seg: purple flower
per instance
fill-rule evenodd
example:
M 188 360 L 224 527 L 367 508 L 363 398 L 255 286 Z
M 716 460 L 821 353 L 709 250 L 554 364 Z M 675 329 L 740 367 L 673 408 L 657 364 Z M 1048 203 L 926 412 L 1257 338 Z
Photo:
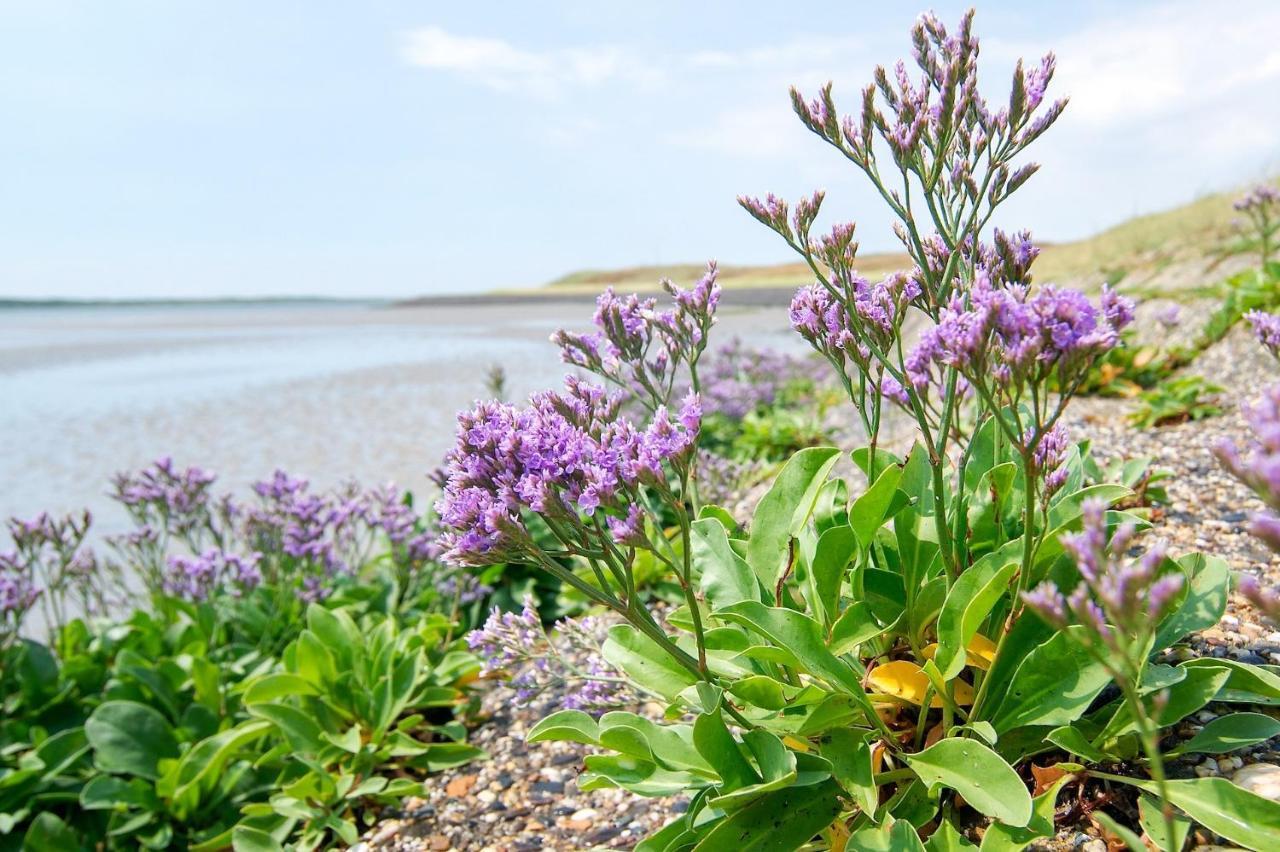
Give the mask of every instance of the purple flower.
M 624 512 L 637 498 L 639 487 L 663 482 L 665 465 L 686 463 L 696 442 L 700 413 L 696 396 L 687 397 L 674 423 L 664 406 L 659 406 L 644 430 L 619 415 L 620 396 L 569 377 L 564 394 L 549 391 L 536 394 L 525 408 L 489 401 L 459 415 L 457 441 L 448 458 L 448 479 L 437 509 L 443 531 L 439 540 L 445 551 L 444 558 L 457 564 L 483 564 L 527 555 L 533 545 L 525 526 L 524 513 L 538 514 L 558 522 L 576 524 L 600 510 Z
M 1127 653 L 1128 643 L 1117 644 L 1117 631 L 1129 639 L 1140 636 L 1165 615 L 1184 585 L 1183 575 L 1177 571 L 1162 572 L 1166 550 L 1159 542 L 1138 559 L 1126 560 L 1121 555 L 1133 539 L 1135 531 L 1131 524 L 1117 530 L 1109 545 L 1107 541 L 1106 504 L 1092 499 L 1084 504 L 1082 532 L 1061 537 L 1062 548 L 1076 561 L 1081 580 L 1070 594 L 1064 597 L 1060 590 L 1048 581 L 1036 589 L 1023 595 L 1024 602 L 1052 625 L 1061 628 L 1073 621 L 1087 628 L 1089 635 L 1116 653 Z
M 1255 310 L 1250 312 L 1245 315 L 1251 326 L 1256 339 L 1276 358 L 1280 358 L 1280 315 L 1270 314 Z

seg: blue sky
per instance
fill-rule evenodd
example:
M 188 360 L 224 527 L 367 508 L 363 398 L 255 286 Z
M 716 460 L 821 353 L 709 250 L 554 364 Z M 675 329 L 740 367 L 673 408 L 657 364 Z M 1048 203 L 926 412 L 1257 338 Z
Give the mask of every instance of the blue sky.
M 176 297 L 285 294 L 400 296 L 539 284 L 573 269 L 674 262 L 756 263 L 789 260 L 785 250 L 733 203 L 737 193 L 828 191 L 829 216 L 856 219 L 865 250 L 894 247 L 885 213 L 849 166 L 800 127 L 788 110 L 787 84 L 811 89 L 834 78 L 838 104 L 851 111 L 874 66 L 907 55 L 915 6 L 902 3 L 649 3 L 612 6 L 598 2 L 406 3 L 3 0 L 0 8 L 0 297 Z M 987 3 L 979 7 L 986 94 L 1002 97 L 1014 59 L 1056 49 L 1060 62 L 1055 91 L 1073 96 L 1071 108 L 1035 153 L 1045 168 L 1007 209 L 1003 220 L 1052 241 L 1082 236 L 1141 212 L 1167 207 L 1280 169 L 1280 4 L 1271 1 L 1139 3 L 1087 1 L 1065 4 Z M 936 11 L 953 22 L 967 4 L 941 3 Z

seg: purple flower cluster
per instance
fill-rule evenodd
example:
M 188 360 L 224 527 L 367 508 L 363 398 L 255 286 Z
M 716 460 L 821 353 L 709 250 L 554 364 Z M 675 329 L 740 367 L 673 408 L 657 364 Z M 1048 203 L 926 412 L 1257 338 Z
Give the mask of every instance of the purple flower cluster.
M 158 458 L 151 466 L 133 473 L 121 472 L 114 477 L 112 497 L 128 510 L 138 524 L 152 526 L 180 536 L 199 535 L 209 523 L 219 504 L 212 490 L 216 477 L 211 473 L 199 467 L 177 468 L 169 456 Z M 227 514 L 234 514 L 230 501 L 224 498 L 221 506 Z
M 564 361 L 597 374 L 643 401 L 651 410 L 670 405 L 683 370 L 693 371 L 705 346 L 721 294 L 715 262 L 709 264 L 706 274 L 689 289 L 684 289 L 667 280 L 661 283 L 673 302 L 669 309 L 659 310 L 656 297 L 642 298 L 636 295 L 618 296 L 611 287 L 598 297 L 594 319 L 597 331 L 577 334 L 560 329 L 551 338 L 559 348 Z
M 254 552 L 244 555 L 230 554 L 217 549 L 210 549 L 197 556 L 175 555 L 167 559 L 168 571 L 164 583 L 164 591 L 171 596 L 194 602 L 204 602 L 217 590 L 224 589 L 232 595 L 237 597 L 259 585 L 263 580 L 258 565 L 261 560 L 261 553 Z
M 608 515 L 628 517 L 641 486 L 664 483 L 664 463 L 685 464 L 694 448 L 702 415 L 697 395 L 687 395 L 675 422 L 661 405 L 643 430 L 619 414 L 621 396 L 568 376 L 564 393 L 549 391 L 536 394 L 525 408 L 489 401 L 459 415 L 456 444 L 448 459 L 448 480 L 436 508 L 444 531 L 440 539 L 447 560 L 460 564 L 486 564 L 526 552 L 533 546 L 522 516 L 528 511 L 556 522 L 578 523 L 602 510 Z
M 1250 312 L 1245 315 L 1251 326 L 1256 339 L 1275 357 L 1280 359 L 1280 315 L 1271 314 L 1256 310 Z
M 1280 208 L 1280 189 L 1261 183 L 1236 200 L 1233 204 L 1234 210 L 1246 213 L 1269 209 L 1273 207 Z
M 986 269 L 980 269 L 966 299 L 957 294 L 942 314 L 939 323 L 926 331 L 905 361 L 906 372 L 918 392 L 937 380 L 934 371 L 942 365 L 953 367 L 976 385 L 1011 391 L 1015 395 L 1024 386 L 1056 378 L 1059 387 L 1069 391 L 1095 360 L 1120 342 L 1119 332 L 1133 320 L 1133 303 L 1105 287 L 1097 308 L 1080 291 L 1044 286 L 1033 292 L 1021 285 L 996 286 Z
M 557 623 L 552 634 L 544 628 L 531 600 L 526 597 L 522 613 L 502 612 L 495 608 L 482 627 L 467 636 L 468 647 L 483 659 L 482 676 L 508 679 L 517 701 L 528 702 L 549 691 L 560 693 L 561 707 L 599 713 L 633 701 L 634 697 L 622 682 L 619 673 L 606 662 L 599 652 L 605 637 L 605 625 L 597 618 L 565 619 Z
M 16 633 L 26 613 L 35 603 L 41 594 L 29 565 L 19 558 L 17 552 L 0 553 L 0 647 L 4 646 L 8 638 Z
M 1160 573 L 1166 554 L 1164 545 L 1158 543 L 1136 560 L 1125 560 L 1116 554 L 1123 554 L 1131 544 L 1136 530 L 1131 523 L 1116 530 L 1109 546 L 1107 540 L 1106 503 L 1091 500 L 1083 506 L 1083 528 L 1080 533 L 1061 537 L 1063 548 L 1073 557 L 1082 579 L 1070 595 L 1064 595 L 1054 583 L 1047 581 L 1023 596 L 1024 602 L 1057 629 L 1080 623 L 1104 647 L 1123 655 L 1131 652 L 1133 639 L 1159 622 L 1182 589 L 1184 578 L 1179 571 Z M 1137 652 L 1145 655 L 1145 647 Z
M 1023 437 L 1023 444 L 1031 453 L 1031 460 L 1034 473 L 1044 476 L 1044 490 L 1046 497 L 1055 493 L 1064 485 L 1069 474 L 1067 467 L 1062 464 L 1071 445 L 1067 431 L 1060 423 L 1047 430 L 1036 440 L 1034 429 L 1029 430 Z
M 1214 448 L 1215 455 L 1228 471 L 1257 494 L 1271 511 L 1256 512 L 1247 524 L 1247 530 L 1280 554 L 1280 475 L 1280 385 L 1273 385 L 1265 390 L 1263 397 L 1255 405 L 1244 405 L 1243 411 L 1253 433 L 1254 441 L 1243 454 L 1228 439 L 1222 439 Z
M 751 412 L 773 405 L 788 391 L 822 383 L 827 375 L 820 361 L 810 358 L 798 358 L 775 350 L 750 347 L 736 338 L 717 350 L 701 370 L 701 397 L 704 414 L 715 414 L 734 420 L 740 420 Z
M 435 585 L 436 592 L 442 598 L 448 601 L 456 600 L 459 605 L 466 606 L 486 598 L 494 592 L 493 588 L 484 584 L 474 575 L 463 571 L 455 571 L 438 581 Z

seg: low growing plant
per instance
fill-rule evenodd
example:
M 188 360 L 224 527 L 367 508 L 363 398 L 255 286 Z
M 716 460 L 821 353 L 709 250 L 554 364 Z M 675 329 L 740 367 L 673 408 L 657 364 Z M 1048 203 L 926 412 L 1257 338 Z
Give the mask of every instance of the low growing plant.
M 1142 428 L 1149 428 L 1190 421 L 1196 421 L 1221 414 L 1223 409 L 1208 398 L 1222 392 L 1223 388 L 1193 373 L 1164 379 L 1152 389 L 1139 394 L 1139 406 L 1129 414 L 1130 422 Z
M 1160 653 L 1220 620 L 1230 579 L 1225 562 L 1210 556 L 1168 557 L 1156 546 L 1135 564 L 1115 556 L 1148 524 L 1119 506 L 1134 496 L 1123 484 L 1089 482 L 1082 448 L 1071 443 L 1060 419 L 1091 369 L 1121 342 L 1133 305 L 1104 288 L 1099 301 L 1030 280 L 1037 251 L 1027 235 L 987 231 L 993 212 L 1037 170 L 1015 162 L 1066 107 L 1045 99 L 1055 60 L 1015 68 L 1009 101 L 993 108 L 979 95 L 972 13 L 953 32 L 924 15 L 911 33 L 918 74 L 878 69 L 856 116 L 839 117 L 829 84 L 812 100 L 791 96 L 802 123 L 862 171 L 895 215 L 897 232 L 914 266 L 873 284 L 857 274 L 853 224 L 815 233 L 822 192 L 790 205 L 773 196 L 740 202 L 802 257 L 816 278 L 791 303 L 791 325 L 832 365 L 867 437 L 849 456 L 829 447 L 802 448 L 785 464 L 747 522 L 699 498 L 697 453 L 702 424 L 699 368 L 719 293 L 711 275 L 688 291 L 669 284 L 670 305 L 605 294 L 591 334 L 559 334 L 567 359 L 643 400 L 643 417 L 625 415 L 619 397 L 577 378 L 523 406 L 487 402 L 462 415 L 440 508 L 446 559 L 466 565 L 519 561 L 539 566 L 620 619 L 603 646 L 603 658 L 639 689 L 660 696 L 669 708 L 662 718 L 564 709 L 539 722 L 528 738 L 591 744 L 580 788 L 622 787 L 644 796 L 690 795 L 689 809 L 637 847 L 643 850 L 971 849 L 979 816 L 987 821 L 981 849 L 1018 849 L 1055 833 L 1055 802 L 1063 788 L 1098 776 L 1141 795 L 1139 824 L 1100 815 L 1131 835 L 1140 826 L 1161 849 L 1179 849 L 1189 820 L 1250 849 L 1273 849 L 1280 838 L 1280 806 L 1218 778 L 1170 779 L 1162 766 L 1163 731 L 1213 700 L 1262 704 L 1280 699 L 1280 678 L 1268 669 L 1219 658 L 1161 662 Z M 663 565 L 680 588 L 682 604 L 659 619 L 636 587 L 637 565 Z M 916 427 L 916 443 L 899 455 L 879 440 L 885 405 L 899 407 Z M 1222 722 L 1232 736 L 1208 736 L 1183 748 L 1213 753 L 1237 748 L 1249 720 L 1241 713 Z M 1025 774 L 1034 759 L 1056 765 L 1057 778 L 1033 794 Z M 914 345 L 902 331 L 910 314 L 925 326 Z M 845 457 L 856 471 L 832 476 Z

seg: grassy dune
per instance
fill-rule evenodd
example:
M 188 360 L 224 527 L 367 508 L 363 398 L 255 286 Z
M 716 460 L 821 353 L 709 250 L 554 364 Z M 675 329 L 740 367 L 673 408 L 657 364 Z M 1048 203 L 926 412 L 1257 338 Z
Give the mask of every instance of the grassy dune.
M 1230 203 L 1239 193 L 1238 189 L 1206 196 L 1172 209 L 1131 219 L 1084 240 L 1045 246 L 1036 267 L 1036 279 L 1092 289 L 1105 281 L 1142 294 L 1189 295 L 1249 261 L 1238 256 L 1240 247 L 1230 224 L 1235 217 Z M 621 269 L 577 271 L 546 284 L 541 293 L 594 293 L 609 285 L 630 291 L 655 290 L 663 277 L 684 283 L 696 279 L 704 268 L 698 264 L 639 266 Z M 810 280 L 807 268 L 801 262 L 761 266 L 721 266 L 721 281 L 728 288 L 773 288 L 792 287 Z M 906 255 L 901 253 L 860 254 L 859 270 L 870 279 L 907 265 Z

